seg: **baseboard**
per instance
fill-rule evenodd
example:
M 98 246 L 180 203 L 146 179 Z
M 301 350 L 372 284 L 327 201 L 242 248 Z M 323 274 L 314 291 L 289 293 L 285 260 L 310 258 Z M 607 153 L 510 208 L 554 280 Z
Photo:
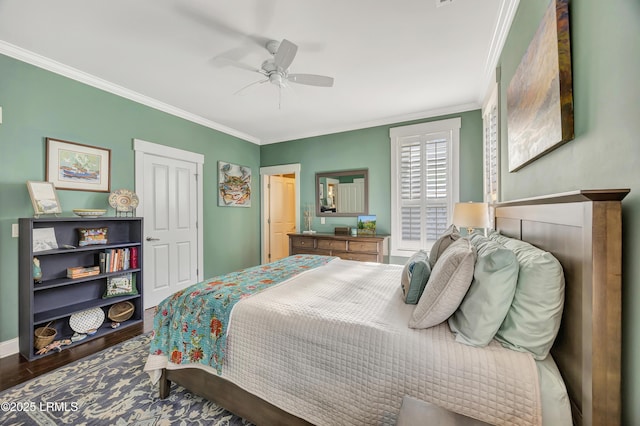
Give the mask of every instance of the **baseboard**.
M 9 340 L 0 343 L 0 358 L 3 358 L 7 356 L 13 355 L 19 352 L 19 338 L 16 338 Z

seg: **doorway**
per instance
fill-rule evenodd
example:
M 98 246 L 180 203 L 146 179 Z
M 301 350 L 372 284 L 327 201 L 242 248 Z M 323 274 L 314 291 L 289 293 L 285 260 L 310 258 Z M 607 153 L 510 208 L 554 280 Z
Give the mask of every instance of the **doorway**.
M 260 169 L 262 194 L 261 219 L 262 228 L 261 239 L 261 263 L 269 263 L 289 255 L 288 233 L 299 231 L 300 205 L 299 195 L 300 169 L 299 163 L 286 165 L 265 167 Z
M 144 244 L 143 248 L 144 280 L 144 309 L 155 306 L 165 298 L 176 292 L 203 279 L 203 237 L 201 224 L 203 215 L 202 202 L 203 191 L 201 178 L 204 160 L 204 155 L 152 143 L 134 139 L 136 192 L 140 201 L 136 214 L 144 218 Z

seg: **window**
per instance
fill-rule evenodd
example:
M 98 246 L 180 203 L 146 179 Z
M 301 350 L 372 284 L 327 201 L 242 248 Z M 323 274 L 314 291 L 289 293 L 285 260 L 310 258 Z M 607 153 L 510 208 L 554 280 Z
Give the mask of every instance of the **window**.
M 484 161 L 484 202 L 493 203 L 499 201 L 499 129 L 497 93 L 497 84 L 493 90 L 482 111 L 483 117 L 483 121 Z
M 460 118 L 451 119 L 398 127 L 390 129 L 391 149 L 391 200 L 392 240 L 391 255 L 408 257 L 420 249 L 429 249 L 451 222 L 454 203 L 458 201 L 458 171 Z

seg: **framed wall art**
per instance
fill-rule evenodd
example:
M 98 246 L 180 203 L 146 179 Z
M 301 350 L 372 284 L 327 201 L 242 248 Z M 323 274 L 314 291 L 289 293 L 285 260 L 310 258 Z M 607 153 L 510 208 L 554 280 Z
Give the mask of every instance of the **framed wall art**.
M 46 176 L 48 181 L 54 184 L 57 189 L 76 190 L 100 192 L 110 192 L 110 178 L 111 150 L 57 139 L 46 138 Z
M 511 172 L 516 171 L 566 142 L 574 138 L 571 60 L 569 31 L 568 0 L 552 0 L 549 5 L 537 30 L 510 82 L 507 91 L 507 115 L 509 166 Z
M 218 205 L 221 206 L 247 207 L 251 207 L 251 168 L 221 161 L 220 161 L 218 163 Z
M 34 215 L 36 218 L 44 214 L 59 214 L 63 212 L 54 186 L 51 182 L 45 182 L 27 181 L 27 186 L 34 210 Z

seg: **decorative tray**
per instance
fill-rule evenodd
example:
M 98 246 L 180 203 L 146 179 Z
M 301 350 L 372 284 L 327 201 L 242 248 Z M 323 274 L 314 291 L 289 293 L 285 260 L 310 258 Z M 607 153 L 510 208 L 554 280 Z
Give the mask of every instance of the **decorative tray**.
M 123 212 L 128 212 L 134 210 L 138 206 L 139 202 L 138 196 L 133 192 L 129 190 L 125 189 L 120 189 L 111 193 L 109 197 L 109 202 L 110 206 L 118 211 Z
M 76 332 L 85 334 L 100 327 L 103 323 L 105 318 L 105 312 L 100 308 L 94 308 L 72 314 L 69 320 L 69 324 L 72 330 Z
M 90 218 L 100 217 L 106 213 L 106 209 L 73 209 L 73 213 L 77 215 L 78 216 Z

